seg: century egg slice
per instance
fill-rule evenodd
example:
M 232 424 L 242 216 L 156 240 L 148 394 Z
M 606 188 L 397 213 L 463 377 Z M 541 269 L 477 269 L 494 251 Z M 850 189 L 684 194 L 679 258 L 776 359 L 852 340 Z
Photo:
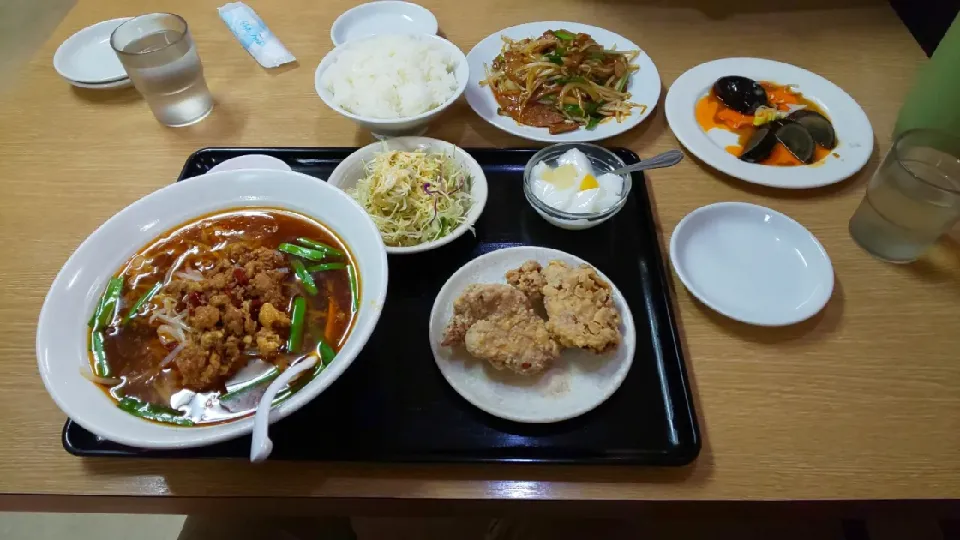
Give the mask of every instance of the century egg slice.
M 775 130 L 776 139 L 784 145 L 790 153 L 800 161 L 804 163 L 812 163 L 815 154 L 816 144 L 810 132 L 801 124 L 794 122 L 782 122 Z
M 815 111 L 806 109 L 802 109 L 794 112 L 787 118 L 803 126 L 809 133 L 816 143 L 830 150 L 834 149 L 837 144 L 837 139 L 836 134 L 831 122 L 823 115 Z
M 740 156 L 741 160 L 751 163 L 758 163 L 768 158 L 778 142 L 775 133 L 775 127 L 779 124 L 775 123 L 768 123 L 757 128 L 751 137 L 743 147 L 743 151 Z

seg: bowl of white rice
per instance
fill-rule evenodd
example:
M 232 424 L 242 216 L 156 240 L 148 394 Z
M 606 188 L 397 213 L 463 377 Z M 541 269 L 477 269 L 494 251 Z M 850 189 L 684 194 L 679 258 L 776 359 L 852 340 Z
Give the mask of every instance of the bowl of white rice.
M 428 123 L 462 95 L 469 78 L 469 70 L 465 56 L 456 45 L 436 35 L 418 34 L 380 34 L 371 37 L 350 41 L 337 47 L 324 57 L 315 72 L 315 90 L 326 105 L 379 137 L 388 137 L 417 134 L 425 130 Z

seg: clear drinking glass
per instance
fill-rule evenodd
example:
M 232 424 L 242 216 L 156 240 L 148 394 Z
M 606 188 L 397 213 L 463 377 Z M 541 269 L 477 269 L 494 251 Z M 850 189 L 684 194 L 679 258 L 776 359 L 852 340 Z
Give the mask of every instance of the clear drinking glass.
M 960 218 L 960 139 L 941 131 L 925 129 L 915 129 L 904 132 L 898 137 L 878 170 L 868 185 L 865 197 L 851 219 L 849 229 L 852 238 L 864 249 L 876 257 L 890 262 L 905 263 L 914 261 Z
M 136 17 L 118 26 L 111 35 L 111 45 L 134 84 L 147 101 L 157 119 L 166 126 L 177 127 L 193 124 L 205 118 L 213 109 L 213 99 L 205 82 L 201 61 L 185 20 L 177 15 L 165 13 L 154 13 Z

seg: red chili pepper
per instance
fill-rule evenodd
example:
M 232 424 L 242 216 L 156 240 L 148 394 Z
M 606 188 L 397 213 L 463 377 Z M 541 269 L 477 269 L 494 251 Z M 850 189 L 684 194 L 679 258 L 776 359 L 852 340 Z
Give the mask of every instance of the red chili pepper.
M 238 267 L 234 269 L 234 277 L 238 285 L 242 286 L 248 284 L 249 280 L 244 269 Z
M 235 307 L 240 308 L 242 304 L 241 294 L 234 288 L 229 286 L 223 291 L 230 299 L 232 303 Z

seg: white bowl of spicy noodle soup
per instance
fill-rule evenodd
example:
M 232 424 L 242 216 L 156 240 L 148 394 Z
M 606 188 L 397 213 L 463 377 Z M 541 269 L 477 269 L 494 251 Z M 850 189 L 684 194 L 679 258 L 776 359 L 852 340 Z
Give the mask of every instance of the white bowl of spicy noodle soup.
M 45 385 L 57 405 L 82 427 L 106 439 L 141 448 L 181 448 L 211 444 L 251 432 L 258 394 L 282 369 L 306 355 L 322 355 L 323 370 L 309 370 L 278 396 L 271 421 L 289 415 L 326 389 L 354 360 L 376 326 L 387 291 L 387 258 L 379 233 L 363 209 L 342 191 L 306 175 L 288 171 L 242 170 L 219 172 L 169 186 L 142 198 L 112 217 L 83 242 L 56 276 L 41 310 L 37 334 L 38 367 Z

